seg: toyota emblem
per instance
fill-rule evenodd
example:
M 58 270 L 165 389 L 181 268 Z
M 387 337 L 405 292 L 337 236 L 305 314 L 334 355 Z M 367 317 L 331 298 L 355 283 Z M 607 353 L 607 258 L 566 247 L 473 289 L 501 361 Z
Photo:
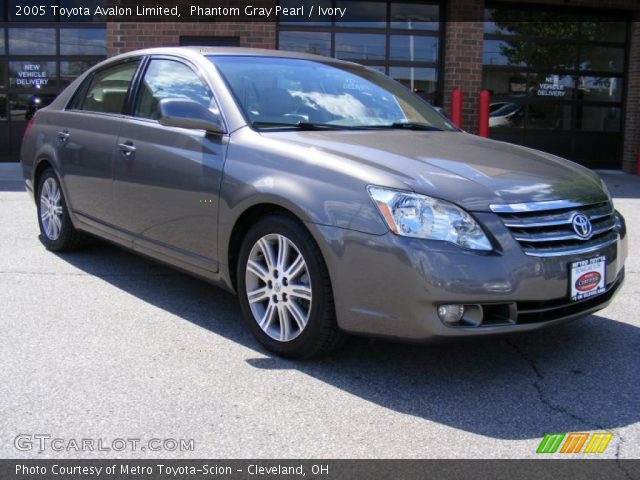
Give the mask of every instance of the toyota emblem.
M 573 229 L 578 236 L 582 239 L 587 239 L 591 236 L 592 232 L 592 225 L 589 219 L 585 215 L 577 213 L 573 216 L 571 221 Z

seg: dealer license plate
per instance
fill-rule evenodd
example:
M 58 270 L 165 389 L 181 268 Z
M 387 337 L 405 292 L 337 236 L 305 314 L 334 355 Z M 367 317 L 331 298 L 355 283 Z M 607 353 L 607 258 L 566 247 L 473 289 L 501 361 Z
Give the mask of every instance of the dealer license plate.
M 570 263 L 570 295 L 572 301 L 579 301 L 605 292 L 606 281 L 605 280 L 606 258 L 603 256 L 593 258 Z

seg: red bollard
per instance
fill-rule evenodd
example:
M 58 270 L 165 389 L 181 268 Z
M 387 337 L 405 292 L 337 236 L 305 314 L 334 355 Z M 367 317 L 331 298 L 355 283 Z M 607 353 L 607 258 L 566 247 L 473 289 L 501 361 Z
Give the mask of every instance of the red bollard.
M 490 99 L 490 94 L 488 90 L 481 90 L 479 98 L 478 123 L 478 135 L 482 137 L 489 137 L 489 121 Z
M 457 127 L 462 128 L 462 91 L 457 88 L 451 91 L 451 120 Z

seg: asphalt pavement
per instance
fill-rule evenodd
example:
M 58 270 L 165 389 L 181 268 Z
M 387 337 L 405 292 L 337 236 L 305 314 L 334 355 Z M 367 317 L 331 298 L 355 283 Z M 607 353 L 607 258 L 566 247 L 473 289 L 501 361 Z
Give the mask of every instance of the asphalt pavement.
M 97 240 L 81 252 L 57 255 L 45 250 L 39 240 L 35 206 L 24 191 L 15 165 L 0 164 L 0 458 L 175 458 L 531 458 L 545 433 L 609 430 L 614 435 L 602 458 L 640 458 L 640 259 L 634 254 L 640 243 L 640 177 L 616 173 L 603 174 L 614 195 L 616 207 L 626 216 L 630 240 L 625 286 L 610 307 L 587 318 L 552 329 L 522 335 L 430 346 L 396 344 L 379 340 L 353 339 L 339 352 L 327 358 L 306 362 L 285 361 L 262 350 L 243 327 L 235 297 L 210 285 Z M 113 449 L 115 439 L 153 439 L 193 440 L 190 450 L 173 449 L 173 444 L 162 442 L 164 450 L 83 451 L 74 447 L 86 438 Z M 62 440 L 39 451 L 38 433 Z M 16 435 L 23 439 L 17 449 Z

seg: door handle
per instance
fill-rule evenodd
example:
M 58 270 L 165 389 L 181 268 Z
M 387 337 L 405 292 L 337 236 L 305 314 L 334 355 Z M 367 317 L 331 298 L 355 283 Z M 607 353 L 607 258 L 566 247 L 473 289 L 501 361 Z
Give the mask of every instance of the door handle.
M 118 144 L 118 147 L 121 153 L 124 157 L 129 157 L 136 151 L 136 147 L 130 142 L 125 142 L 127 143 L 122 143 Z
M 61 144 L 63 144 L 67 142 L 70 136 L 70 134 L 68 130 L 58 131 L 58 139 Z

